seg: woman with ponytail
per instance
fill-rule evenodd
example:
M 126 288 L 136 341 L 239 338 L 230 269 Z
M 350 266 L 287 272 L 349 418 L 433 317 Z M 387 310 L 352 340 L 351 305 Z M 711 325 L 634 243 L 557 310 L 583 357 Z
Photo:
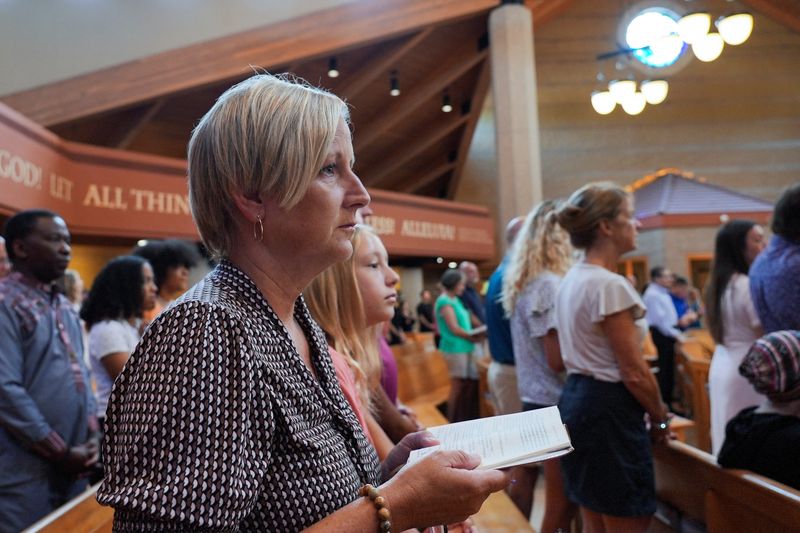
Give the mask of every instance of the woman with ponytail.
M 655 487 L 651 442 L 661 442 L 669 437 L 669 418 L 655 379 L 642 355 L 641 345 L 648 330 L 643 300 L 627 280 L 617 273 L 617 264 L 622 255 L 635 249 L 638 224 L 634 212 L 632 195 L 613 183 L 596 183 L 579 188 L 557 211 L 558 222 L 569 232 L 572 245 L 584 251 L 584 257 L 569 270 L 559 286 L 556 298 L 556 321 L 562 356 L 568 375 L 559 405 L 563 419 L 569 430 L 575 451 L 561 459 L 567 497 L 581 507 L 585 531 L 645 532 L 656 508 Z M 650 418 L 649 436 L 645 414 Z

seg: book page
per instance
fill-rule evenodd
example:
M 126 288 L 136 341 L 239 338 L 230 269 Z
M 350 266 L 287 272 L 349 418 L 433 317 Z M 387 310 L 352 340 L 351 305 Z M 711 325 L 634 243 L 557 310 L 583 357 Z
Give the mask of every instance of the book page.
M 548 453 L 557 452 L 561 455 L 571 450 L 570 441 L 556 406 L 543 409 L 440 426 L 428 429 L 442 443 L 437 446 L 413 451 L 408 462 L 415 462 L 438 449 L 462 450 L 482 456 L 481 468 L 501 468 L 515 464 L 523 464 L 549 458 Z

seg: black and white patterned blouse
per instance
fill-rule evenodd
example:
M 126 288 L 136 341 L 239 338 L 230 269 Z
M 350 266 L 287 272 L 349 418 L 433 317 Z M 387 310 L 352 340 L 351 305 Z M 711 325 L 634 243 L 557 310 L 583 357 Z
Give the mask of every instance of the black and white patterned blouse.
M 231 263 L 225 261 L 152 323 L 113 386 L 108 409 L 104 444 L 105 479 L 97 494 L 100 503 L 116 507 L 114 531 L 297 531 L 314 523 L 357 498 L 360 485 L 379 482 L 379 461 L 338 385 L 323 333 L 312 319 L 301 297 L 295 307 L 295 317 L 307 336 L 317 380 L 305 366 L 285 328 L 251 280 Z

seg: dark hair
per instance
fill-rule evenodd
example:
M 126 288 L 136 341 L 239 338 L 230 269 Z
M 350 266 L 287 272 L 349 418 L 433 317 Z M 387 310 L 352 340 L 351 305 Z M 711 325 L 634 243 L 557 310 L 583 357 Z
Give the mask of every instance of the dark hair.
M 154 272 L 155 283 L 160 291 L 170 269 L 182 266 L 189 269 L 197 265 L 200 259 L 199 253 L 192 244 L 176 239 L 159 241 L 150 241 L 146 244 L 135 249 L 132 254 L 145 258 L 151 265 Z
M 459 283 L 465 279 L 465 275 L 460 270 L 454 269 L 447 269 L 443 274 L 440 280 L 440 282 L 446 290 L 453 290 Z
M 82 306 L 80 315 L 86 322 L 87 328 L 104 320 L 127 319 L 133 317 L 139 318 L 143 315 L 142 302 L 142 294 L 144 279 L 142 268 L 148 262 L 140 256 L 118 256 L 107 263 L 96 277 L 87 298 Z
M 750 269 L 745 255 L 747 234 L 757 223 L 747 220 L 733 220 L 721 227 L 716 236 L 714 257 L 708 283 L 705 290 L 706 315 L 709 328 L 711 334 L 717 344 L 722 344 L 724 332 L 722 317 L 721 301 L 725 290 L 732 276 L 736 273 L 747 274 Z
M 665 270 L 666 270 L 665 267 L 661 266 L 655 266 L 657 267 L 653 267 L 650 271 L 650 276 L 651 280 L 662 277 Z
M 784 190 L 777 201 L 774 209 L 771 227 L 773 233 L 792 241 L 800 241 L 800 183 L 788 187 Z
M 576 248 L 587 249 L 594 243 L 597 228 L 602 220 L 615 218 L 619 213 L 623 202 L 631 196 L 625 189 L 611 182 L 589 183 L 576 191 L 557 209 L 556 214 L 558 222 L 569 234 L 572 245 Z
M 32 209 L 19 212 L 7 220 L 5 224 L 3 233 L 6 241 L 6 249 L 9 260 L 13 263 L 15 259 L 14 249 L 13 244 L 15 240 L 25 238 L 34 231 L 38 218 L 55 218 L 60 216 L 51 210 L 39 209 Z
M 680 276 L 676 276 L 674 280 L 674 285 L 685 286 L 683 285 L 688 286 L 688 280 L 685 278 Z

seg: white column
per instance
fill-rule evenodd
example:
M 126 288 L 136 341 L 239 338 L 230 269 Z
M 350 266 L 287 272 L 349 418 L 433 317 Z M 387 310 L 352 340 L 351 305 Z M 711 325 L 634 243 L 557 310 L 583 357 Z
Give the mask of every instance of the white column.
M 515 216 L 525 214 L 538 202 L 542 200 L 542 179 L 532 16 L 531 12 L 525 5 L 506 3 L 493 10 L 489 18 L 490 50 L 497 153 L 499 206 L 496 235 L 498 243 L 505 243 L 504 230 L 508 221 Z

